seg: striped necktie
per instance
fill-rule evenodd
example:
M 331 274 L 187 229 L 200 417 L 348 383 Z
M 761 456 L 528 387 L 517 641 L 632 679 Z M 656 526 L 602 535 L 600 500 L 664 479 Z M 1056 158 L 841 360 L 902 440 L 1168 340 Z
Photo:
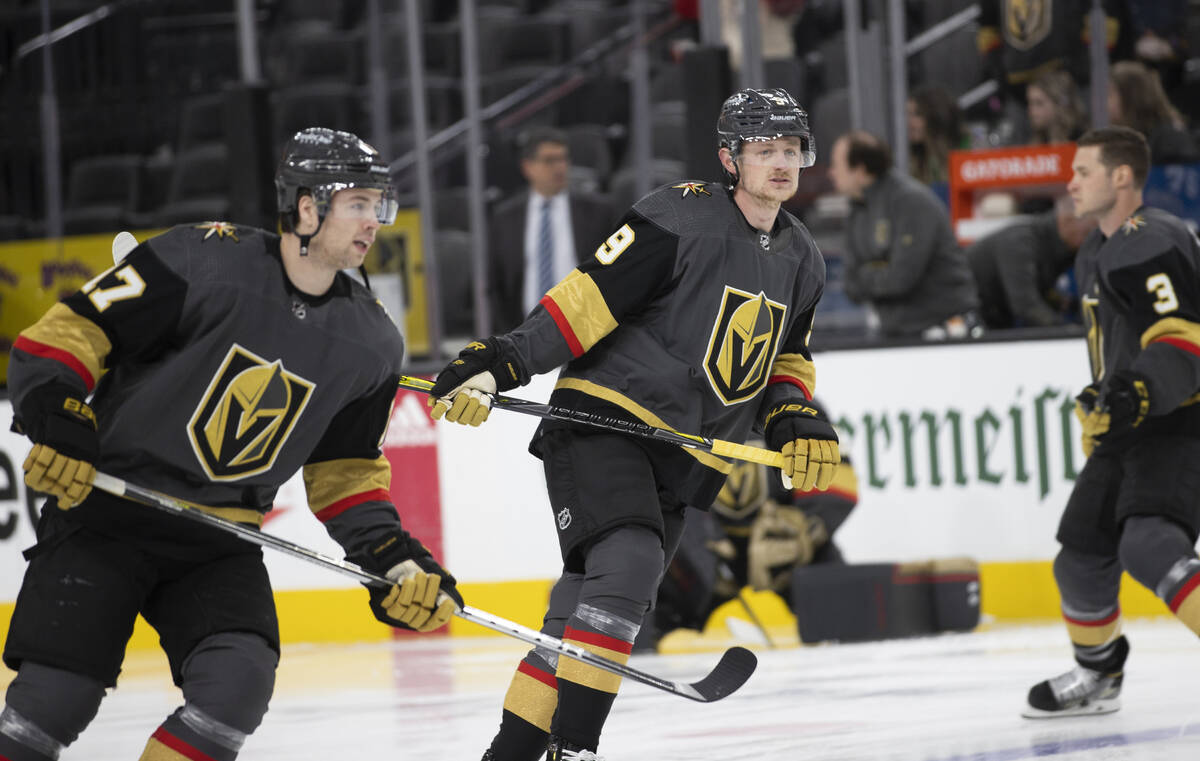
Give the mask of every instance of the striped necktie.
M 546 294 L 555 283 L 554 272 L 554 245 L 551 225 L 550 206 L 550 199 L 542 199 L 539 224 L 537 272 L 538 277 L 537 281 L 539 294 Z

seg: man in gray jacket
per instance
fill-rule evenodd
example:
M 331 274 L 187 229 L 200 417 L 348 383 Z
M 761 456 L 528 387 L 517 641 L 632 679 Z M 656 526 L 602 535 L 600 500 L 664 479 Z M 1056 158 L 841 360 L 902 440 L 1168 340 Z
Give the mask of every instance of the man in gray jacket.
M 847 229 L 845 292 L 853 301 L 870 304 L 876 309 L 884 336 L 934 339 L 976 337 L 983 329 L 977 314 L 978 298 L 970 269 L 954 237 L 946 208 L 926 186 L 892 169 L 890 149 L 882 139 L 862 131 L 852 131 L 838 138 L 833 145 L 829 173 L 837 192 L 850 198 L 851 208 Z

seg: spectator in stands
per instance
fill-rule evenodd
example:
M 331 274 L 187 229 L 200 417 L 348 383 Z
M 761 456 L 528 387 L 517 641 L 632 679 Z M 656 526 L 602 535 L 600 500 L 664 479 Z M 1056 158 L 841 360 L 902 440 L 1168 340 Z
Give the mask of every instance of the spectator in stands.
M 893 169 L 889 146 L 877 136 L 859 130 L 838 137 L 831 150 L 829 175 L 837 191 L 852 201 L 848 223 L 844 289 L 853 301 L 870 304 L 878 314 L 883 335 L 895 337 L 954 338 L 979 336 L 983 325 L 977 314 L 978 298 L 969 267 L 954 237 L 947 209 L 927 187 Z
M 607 238 L 614 215 L 611 205 L 604 198 L 568 191 L 570 159 L 566 134 L 556 129 L 539 127 L 522 136 L 520 143 L 521 170 L 528 183 L 529 190 L 499 204 L 494 212 L 491 223 L 492 254 L 489 269 L 489 295 L 493 331 L 505 331 L 519 324 L 547 291 L 594 251 Z
M 966 249 L 966 255 L 979 291 L 980 313 L 987 327 L 994 329 L 1053 326 L 1067 322 L 1067 315 L 1074 313 L 1074 294 L 1057 288 L 1060 277 L 1071 269 L 1077 251 L 1083 240 L 1095 225 L 1094 221 L 1076 219 L 1070 198 L 1064 195 L 1056 203 L 1054 209 L 1013 224 L 982 238 Z
M 948 157 L 951 150 L 967 147 L 960 109 L 952 95 L 943 87 L 936 85 L 923 85 L 912 92 L 907 103 L 907 127 L 910 150 L 910 173 L 917 179 L 926 184 L 948 182 Z
M 1130 127 L 1142 133 L 1149 143 L 1152 164 L 1193 162 L 1200 159 L 1195 143 L 1187 131 L 1183 118 L 1167 98 L 1157 72 L 1136 61 L 1120 61 L 1111 68 L 1111 84 L 1107 99 L 1108 114 L 1112 125 Z
M 1088 48 L 1091 36 L 1088 13 L 1092 6 L 1092 0 L 1061 0 L 1053 3 L 985 2 L 980 4 L 979 29 L 977 36 L 977 45 L 989 74 L 999 80 L 1002 88 L 1014 101 L 1020 98 L 1026 86 L 1044 71 L 1063 68 L 1071 73 L 1076 82 L 1087 83 L 1090 69 Z M 1111 54 L 1122 55 L 1117 46 L 1122 30 L 1122 19 L 1126 20 L 1127 10 L 1123 0 L 1101 0 L 1106 17 L 1106 45 Z
M 1026 88 L 1027 112 L 1031 129 L 1031 144 L 1045 144 L 1075 141 L 1085 131 L 1087 124 L 1085 109 L 1074 80 L 1067 70 L 1051 70 L 1038 75 Z
M 1184 60 L 1189 56 L 1183 34 L 1187 29 L 1187 0 L 1128 0 L 1135 58 L 1159 72 L 1165 91 L 1172 93 L 1182 82 Z

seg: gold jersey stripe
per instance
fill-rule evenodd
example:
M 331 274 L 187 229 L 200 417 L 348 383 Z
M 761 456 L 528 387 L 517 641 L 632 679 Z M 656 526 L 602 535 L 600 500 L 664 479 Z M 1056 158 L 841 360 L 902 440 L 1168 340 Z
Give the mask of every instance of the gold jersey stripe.
M 617 322 L 613 316 L 599 288 L 591 277 L 574 268 L 561 282 L 551 288 L 546 295 L 553 300 L 570 326 L 584 352 L 588 350 L 617 327 Z
M 559 379 L 554 387 L 575 390 L 614 404 L 629 412 L 643 422 L 653 426 L 674 432 L 674 430 L 652 412 L 620 393 L 587 380 L 567 377 Z M 732 464 L 704 450 L 684 448 L 684 450 L 705 465 L 727 475 L 732 471 Z
M 781 375 L 796 379 L 802 383 L 810 396 L 815 395 L 815 366 L 814 362 L 797 353 L 785 353 L 777 356 L 769 374 L 772 377 Z
M 101 328 L 90 320 L 77 314 L 60 301 L 50 308 L 38 321 L 21 332 L 24 337 L 67 353 L 77 359 L 91 375 L 93 382 L 99 381 L 105 359 L 112 349 L 111 343 Z
M 1088 647 L 1093 647 L 1106 644 L 1116 639 L 1121 634 L 1123 618 L 1118 616 L 1108 623 L 1097 626 L 1084 625 L 1070 620 L 1066 621 L 1069 638 L 1073 644 Z
M 557 705 L 557 690 L 550 686 L 528 675 L 518 671 L 511 682 L 502 707 L 545 732 L 549 732 L 552 718 Z
M 378 490 L 389 491 L 391 477 L 390 464 L 383 455 L 373 460 L 358 458 L 339 459 L 307 464 L 303 469 L 303 477 L 310 509 L 316 513 L 343 499 L 362 493 Z
M 1176 339 L 1200 348 L 1200 324 L 1187 320 L 1175 317 L 1170 317 L 1159 320 L 1150 326 L 1139 338 L 1143 349 L 1152 342 L 1167 339 Z
M 560 658 L 556 677 L 593 689 L 614 694 L 618 692 L 622 680 L 621 676 L 569 658 Z M 630 655 L 596 645 L 565 638 L 565 641 L 607 659 L 625 665 L 628 661 Z
M 249 524 L 261 527 L 265 518 L 262 513 L 253 509 L 243 508 L 228 508 L 212 507 L 197 505 L 190 505 L 195 509 L 242 524 Z

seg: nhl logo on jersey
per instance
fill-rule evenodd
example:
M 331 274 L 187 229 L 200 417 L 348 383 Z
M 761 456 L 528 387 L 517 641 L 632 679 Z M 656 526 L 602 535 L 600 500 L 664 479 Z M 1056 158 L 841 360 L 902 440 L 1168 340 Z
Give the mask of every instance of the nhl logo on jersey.
M 716 395 L 727 406 L 752 398 L 764 386 L 778 346 L 787 306 L 766 298 L 764 291 L 754 294 L 739 290 L 727 285 L 724 290 L 721 306 L 714 323 L 704 364 L 705 372 Z
M 310 398 L 315 384 L 286 370 L 280 360 L 269 361 L 234 343 L 222 362 L 188 424 L 188 436 L 198 460 L 213 481 L 227 481 L 241 479 L 270 469 Z
M 560 530 L 564 530 L 568 528 L 572 521 L 572 517 L 568 507 L 565 507 L 557 513 L 557 520 L 558 526 Z

